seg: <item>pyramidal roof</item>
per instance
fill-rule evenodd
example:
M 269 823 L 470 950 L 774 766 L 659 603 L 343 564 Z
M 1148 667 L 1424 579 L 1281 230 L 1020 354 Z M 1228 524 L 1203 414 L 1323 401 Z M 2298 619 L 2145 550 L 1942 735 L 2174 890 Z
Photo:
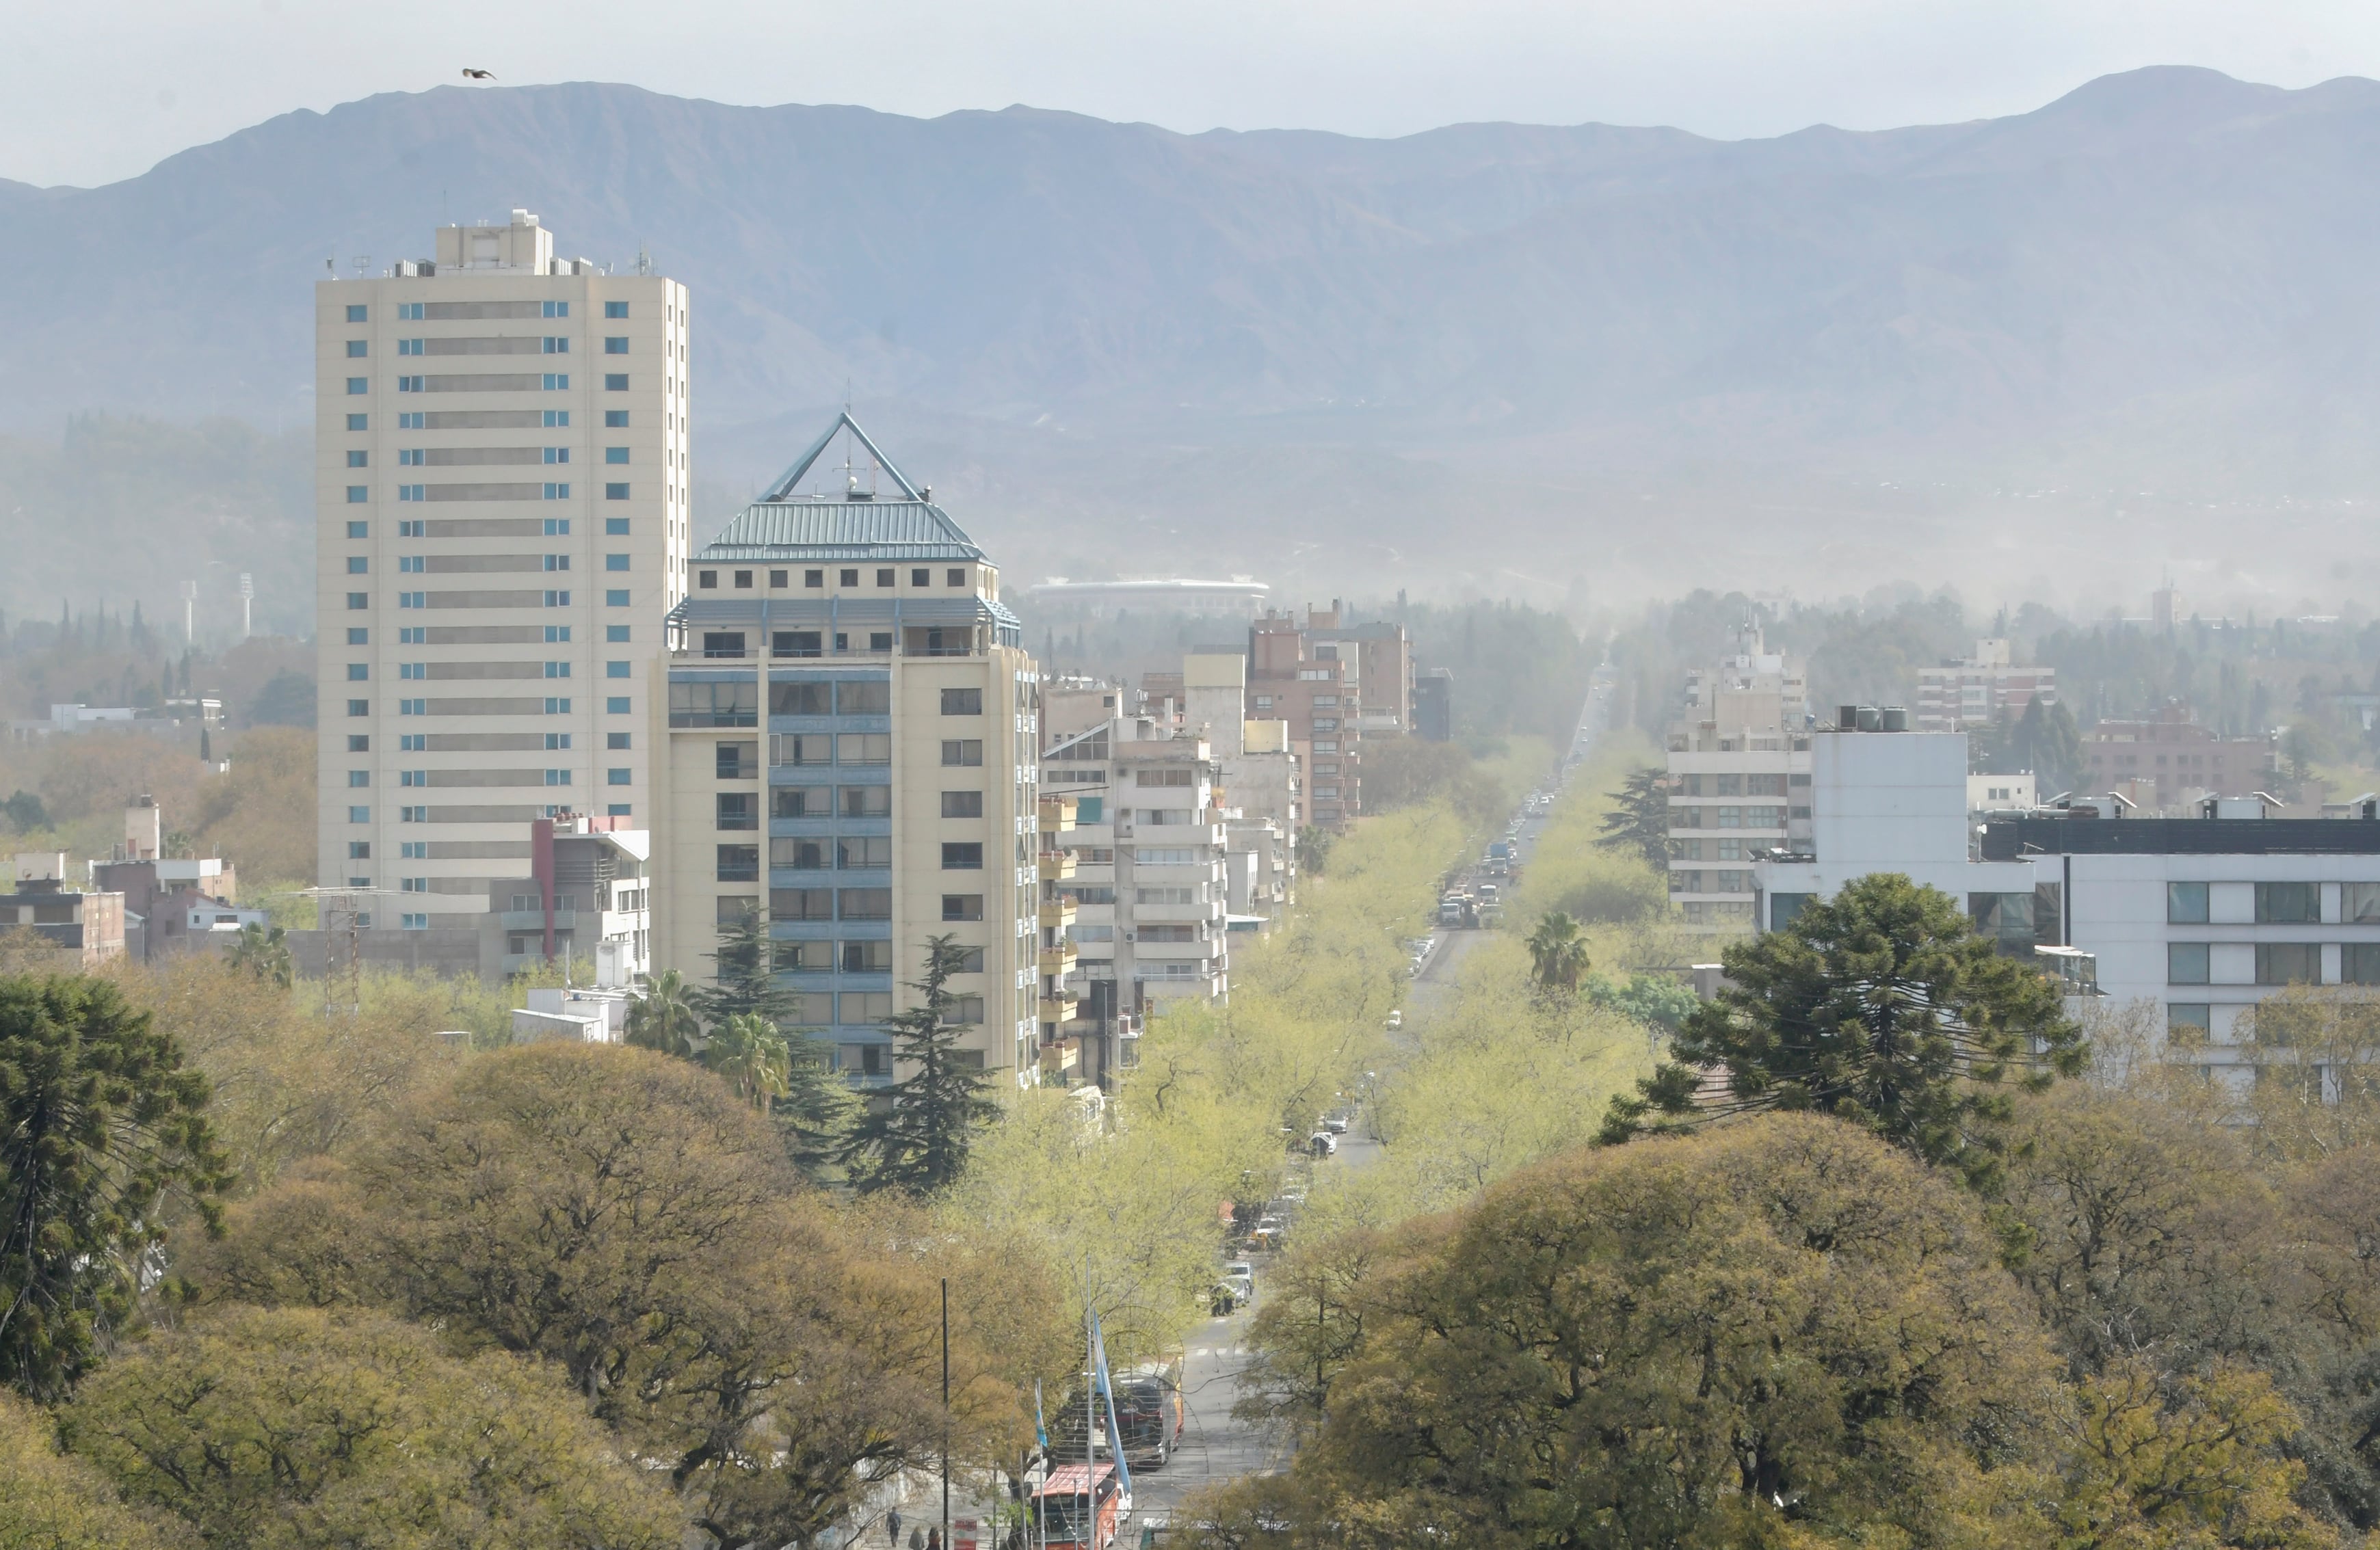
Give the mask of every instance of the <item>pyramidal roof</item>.
M 768 489 L 767 493 L 743 510 L 697 557 L 718 560 L 777 558 L 925 560 L 984 558 L 982 551 L 950 516 L 929 500 L 929 488 L 912 484 L 845 411 Z M 845 431 L 857 441 L 892 488 L 888 491 L 861 489 L 856 474 L 840 489 L 804 495 L 797 489 L 835 438 Z

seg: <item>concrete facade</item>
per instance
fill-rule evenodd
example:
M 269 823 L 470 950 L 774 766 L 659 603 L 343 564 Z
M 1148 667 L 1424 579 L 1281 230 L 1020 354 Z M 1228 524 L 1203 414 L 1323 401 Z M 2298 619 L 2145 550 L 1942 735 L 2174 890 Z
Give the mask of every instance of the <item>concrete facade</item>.
M 574 810 L 649 822 L 653 787 L 648 703 L 662 615 L 679 600 L 689 542 L 688 297 L 682 284 L 653 274 L 606 274 L 586 260 L 555 258 L 552 236 L 525 211 L 504 225 L 440 228 L 435 260 L 406 261 L 380 279 L 326 280 L 316 285 L 320 883 L 329 889 L 378 890 L 379 925 L 422 930 L 474 926 L 493 885 L 528 876 L 528 821 Z

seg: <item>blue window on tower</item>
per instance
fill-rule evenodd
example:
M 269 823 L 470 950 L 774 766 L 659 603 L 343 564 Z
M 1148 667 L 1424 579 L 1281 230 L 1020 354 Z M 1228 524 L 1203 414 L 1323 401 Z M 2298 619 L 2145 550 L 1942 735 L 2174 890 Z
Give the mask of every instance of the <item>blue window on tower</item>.
M 362 395 L 367 394 L 369 390 L 368 379 L 361 377 L 346 378 L 346 391 L 348 395 Z
M 349 322 L 363 322 L 368 321 L 369 312 L 367 305 L 349 304 L 346 308 L 346 321 Z

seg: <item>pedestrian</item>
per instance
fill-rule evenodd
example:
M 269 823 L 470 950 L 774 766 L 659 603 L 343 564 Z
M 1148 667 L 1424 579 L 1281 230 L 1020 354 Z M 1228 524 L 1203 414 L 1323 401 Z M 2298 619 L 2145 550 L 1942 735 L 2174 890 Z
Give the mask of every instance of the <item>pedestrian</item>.
M 921 1531 L 914 1525 L 910 1532 L 908 1543 L 909 1550 L 925 1550 Z
M 929 1529 L 928 1535 L 927 1550 L 941 1550 L 941 1539 L 940 1528 Z
M 902 1519 L 897 1508 L 890 1510 L 887 1517 L 888 1535 L 888 1544 L 894 1550 L 899 1550 Z

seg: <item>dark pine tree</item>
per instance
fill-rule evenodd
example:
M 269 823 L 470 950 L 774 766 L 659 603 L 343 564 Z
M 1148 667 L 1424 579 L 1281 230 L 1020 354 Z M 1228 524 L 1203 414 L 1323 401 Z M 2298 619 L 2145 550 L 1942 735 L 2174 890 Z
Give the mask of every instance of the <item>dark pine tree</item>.
M 922 997 L 921 1004 L 891 1019 L 898 1064 L 910 1072 L 883 1094 L 885 1101 L 861 1117 L 844 1149 L 843 1160 L 855 1184 L 865 1193 L 891 1189 L 919 1196 L 951 1185 L 963 1170 L 976 1132 L 998 1114 L 983 1068 L 963 1060 L 957 1044 L 960 1030 L 948 1020 L 955 1001 L 946 983 L 966 960 L 951 935 L 929 938 L 924 979 L 908 985 Z

